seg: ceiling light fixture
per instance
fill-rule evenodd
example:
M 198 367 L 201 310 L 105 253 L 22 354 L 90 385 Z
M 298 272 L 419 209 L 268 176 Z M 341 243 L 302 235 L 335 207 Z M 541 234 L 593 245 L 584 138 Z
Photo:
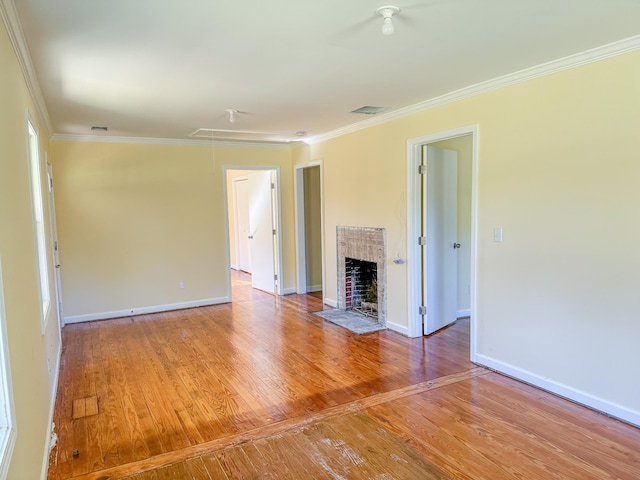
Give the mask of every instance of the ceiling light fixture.
M 392 17 L 396 14 L 400 12 L 400 8 L 393 6 L 384 6 L 377 9 L 376 12 L 382 16 L 384 20 L 383 19 L 382 33 L 387 36 L 392 35 L 394 31 L 394 26 L 392 22 Z
M 231 124 L 235 123 L 236 119 L 236 115 L 238 112 L 238 110 L 234 109 L 227 109 L 226 111 L 229 115 L 229 121 Z

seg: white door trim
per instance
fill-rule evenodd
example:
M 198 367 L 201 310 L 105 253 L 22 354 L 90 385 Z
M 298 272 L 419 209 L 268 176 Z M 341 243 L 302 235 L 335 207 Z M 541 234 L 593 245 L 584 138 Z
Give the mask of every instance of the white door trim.
M 228 293 L 228 297 L 232 302 L 231 273 L 230 248 L 228 191 L 227 172 L 231 170 L 256 171 L 274 171 L 275 194 L 276 202 L 275 208 L 276 224 L 276 243 L 277 247 L 274 253 L 276 259 L 275 264 L 276 273 L 278 280 L 276 290 L 277 295 L 283 295 L 283 281 L 282 274 L 283 270 L 282 259 L 282 236 L 281 182 L 281 174 L 279 166 L 263 166 L 241 165 L 223 165 L 222 169 L 224 204 L 226 252 L 226 261 Z
M 320 189 L 321 233 L 322 237 L 321 246 L 322 278 L 323 299 L 324 301 L 325 269 L 324 236 L 324 226 L 323 171 L 322 160 L 317 160 L 308 163 L 294 166 L 294 185 L 295 231 L 296 253 L 296 292 L 299 294 L 307 293 L 306 268 L 306 241 L 305 226 L 304 203 L 304 179 L 303 175 L 304 169 L 318 166 L 320 169 Z
M 472 189 L 471 196 L 472 200 L 471 219 L 471 276 L 470 280 L 471 298 L 470 302 L 471 330 L 471 338 L 470 345 L 472 362 L 476 356 L 477 332 L 477 244 L 478 169 L 479 126 L 476 124 L 407 140 L 407 237 L 408 241 L 407 254 L 408 267 L 407 272 L 408 300 L 408 332 L 410 337 L 417 337 L 422 336 L 422 319 L 418 312 L 421 296 L 421 290 L 420 250 L 418 244 L 420 224 L 420 210 L 419 206 L 420 190 L 419 177 L 417 173 L 420 162 L 422 145 L 472 134 L 473 141 L 472 160 Z

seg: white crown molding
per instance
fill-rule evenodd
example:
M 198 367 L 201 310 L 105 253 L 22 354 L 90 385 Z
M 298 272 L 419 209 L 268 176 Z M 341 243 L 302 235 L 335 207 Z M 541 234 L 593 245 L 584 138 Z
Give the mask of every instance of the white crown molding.
M 18 15 L 13 0 L 0 0 L 0 15 L 8 33 L 18 61 L 23 74 L 26 85 L 39 115 L 50 135 L 53 130 L 49 115 L 39 83 L 37 79 L 29 51 Z
M 262 143 L 258 142 L 203 140 L 141 137 L 110 136 L 90 135 L 52 134 L 51 141 L 68 141 L 84 143 L 105 143 L 138 144 L 173 145 L 192 146 L 222 147 L 237 148 L 266 149 L 285 150 L 294 148 L 299 142 L 278 143 L 276 142 L 266 142 Z
M 306 143 L 312 145 L 411 115 L 499 89 L 549 75 L 635 51 L 640 49 L 640 35 L 629 38 L 555 60 L 479 83 L 412 105 L 383 114 L 322 134 L 305 139 Z

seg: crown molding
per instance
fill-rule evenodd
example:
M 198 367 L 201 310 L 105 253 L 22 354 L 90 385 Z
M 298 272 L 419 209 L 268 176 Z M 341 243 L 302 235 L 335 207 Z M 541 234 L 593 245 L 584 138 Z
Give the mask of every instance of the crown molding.
M 274 142 L 267 142 L 261 143 L 257 142 L 197 140 L 189 139 L 158 138 L 144 137 L 106 136 L 97 135 L 52 134 L 51 141 L 65 141 L 85 143 L 108 143 L 131 144 L 144 144 L 167 145 L 220 147 L 237 148 L 264 149 L 287 150 L 294 148 L 299 142 L 280 143 Z
M 307 144 L 315 144 L 408 116 L 506 87 L 578 67 L 635 51 L 640 50 L 640 35 L 629 38 L 565 57 L 469 86 L 431 99 L 370 118 L 326 133 L 311 137 L 305 140 Z
M 39 116 L 44 124 L 49 133 L 53 132 L 52 126 L 49 115 L 39 83 L 37 79 L 29 51 L 18 15 L 13 0 L 0 0 L 0 16 L 5 26 L 22 72 L 28 90 L 34 103 Z

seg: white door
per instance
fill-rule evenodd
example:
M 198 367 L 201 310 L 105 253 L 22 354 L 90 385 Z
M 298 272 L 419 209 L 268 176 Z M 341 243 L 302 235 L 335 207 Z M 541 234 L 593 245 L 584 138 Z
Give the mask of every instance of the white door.
M 249 175 L 250 202 L 249 209 L 250 243 L 252 271 L 252 287 L 271 293 L 275 293 L 275 257 L 274 253 L 275 237 L 274 215 L 272 185 L 272 171 L 264 171 Z
M 249 182 L 246 177 L 241 179 L 234 179 L 233 185 L 234 189 L 235 220 L 236 222 L 236 263 L 239 269 L 248 273 L 252 273 L 251 256 L 251 241 L 249 237 L 251 234 L 249 220 L 250 190 Z
M 422 175 L 422 236 L 426 238 L 426 246 L 422 247 L 423 277 L 422 287 L 423 303 L 426 307 L 426 314 L 424 324 L 424 334 L 428 335 L 448 325 L 456 320 L 457 312 L 457 254 L 459 247 L 457 240 L 457 152 L 429 146 L 423 146 L 422 164 L 426 166 L 426 174 Z
M 56 215 L 55 209 L 54 186 L 52 168 L 51 164 L 46 162 L 48 187 L 51 230 L 53 248 L 53 252 L 55 287 L 57 311 L 59 320 L 59 326 L 63 328 L 64 322 L 61 284 L 61 277 L 59 255 L 59 247 L 57 234 Z

